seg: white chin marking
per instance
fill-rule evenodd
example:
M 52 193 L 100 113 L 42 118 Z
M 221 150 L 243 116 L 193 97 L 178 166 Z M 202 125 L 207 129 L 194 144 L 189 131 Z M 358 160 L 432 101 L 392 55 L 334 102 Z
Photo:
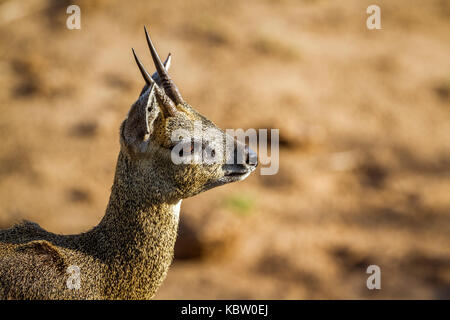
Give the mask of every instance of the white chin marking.
M 250 175 L 251 171 L 247 173 L 241 177 L 240 178 L 238 181 L 241 181 L 245 179 Z
M 180 201 L 174 206 L 173 212 L 174 216 L 178 222 L 179 218 L 180 210 L 182 200 L 178 200 Z

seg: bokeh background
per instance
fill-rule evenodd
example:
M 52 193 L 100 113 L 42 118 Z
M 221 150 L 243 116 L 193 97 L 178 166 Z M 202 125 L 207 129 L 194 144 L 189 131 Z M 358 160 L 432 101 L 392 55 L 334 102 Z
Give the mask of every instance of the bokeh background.
M 49 231 L 66 234 L 84 232 L 99 223 L 107 204 L 119 147 L 118 128 L 144 84 L 130 52 L 133 46 L 150 70 L 151 63 L 142 28 L 146 24 L 161 55 L 173 52 L 172 75 L 184 97 L 194 107 L 223 128 L 280 128 L 280 171 L 272 176 L 251 175 L 246 181 L 221 187 L 184 201 L 174 263 L 156 298 L 161 299 L 241 299 L 450 298 L 450 0 L 343 1 L 301 0 L 85 1 L 0 1 L 0 228 L 6 228 L 23 219 L 35 221 Z M 382 267 L 382 290 L 366 289 L 366 268 L 373 263 Z M 66 7 L 77 3 L 81 9 L 81 30 L 66 29 Z M 372 4 L 380 5 L 382 30 L 366 29 L 367 7 Z

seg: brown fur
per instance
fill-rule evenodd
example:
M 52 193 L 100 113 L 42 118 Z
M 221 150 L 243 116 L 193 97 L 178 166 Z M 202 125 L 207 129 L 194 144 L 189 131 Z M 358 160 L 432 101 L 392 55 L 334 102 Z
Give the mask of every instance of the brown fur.
M 172 260 L 178 225 L 178 217 L 175 213 L 177 202 L 213 187 L 238 180 L 226 177 L 223 169 L 224 163 L 210 164 L 187 164 L 175 165 L 170 158 L 171 133 L 178 128 L 192 130 L 194 120 L 201 121 L 204 128 L 217 128 L 213 123 L 199 114 L 186 103 L 177 105 L 177 115 L 169 117 L 163 113 L 151 88 L 146 87 L 132 107 L 120 130 L 121 150 L 118 157 L 114 182 L 105 215 L 99 225 L 85 233 L 74 235 L 59 235 L 48 232 L 33 222 L 24 222 L 9 229 L 0 231 L 0 298 L 7 299 L 151 299 L 164 279 Z M 66 282 L 70 275 L 66 269 L 74 264 L 80 268 L 81 288 L 69 289 Z

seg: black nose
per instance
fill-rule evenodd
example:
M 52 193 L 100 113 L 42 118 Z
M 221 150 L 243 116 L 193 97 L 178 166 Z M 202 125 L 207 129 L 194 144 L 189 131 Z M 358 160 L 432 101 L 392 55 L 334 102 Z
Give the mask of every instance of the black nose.
M 255 152 L 246 145 L 245 148 L 245 161 L 247 165 L 250 165 L 255 167 L 258 165 L 258 161 L 256 152 Z

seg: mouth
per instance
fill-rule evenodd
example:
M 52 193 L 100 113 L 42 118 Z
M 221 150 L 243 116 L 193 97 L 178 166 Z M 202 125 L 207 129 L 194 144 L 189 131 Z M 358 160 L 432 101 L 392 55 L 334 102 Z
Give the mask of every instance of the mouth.
M 206 190 L 223 185 L 234 182 L 241 181 L 247 178 L 256 168 L 255 167 L 251 167 L 247 169 L 237 170 L 226 170 L 224 175 L 222 177 L 215 181 L 211 183 L 206 185 L 204 190 Z
M 239 181 L 243 180 L 248 177 L 253 170 L 249 169 L 250 170 L 240 171 L 236 172 L 236 171 L 225 173 L 224 178 L 230 182 L 235 181 Z
M 257 167 L 249 167 L 245 166 L 247 167 L 243 167 L 235 168 L 237 167 L 228 168 L 225 170 L 223 178 L 225 180 L 228 182 L 241 181 L 247 178 L 256 168 Z

